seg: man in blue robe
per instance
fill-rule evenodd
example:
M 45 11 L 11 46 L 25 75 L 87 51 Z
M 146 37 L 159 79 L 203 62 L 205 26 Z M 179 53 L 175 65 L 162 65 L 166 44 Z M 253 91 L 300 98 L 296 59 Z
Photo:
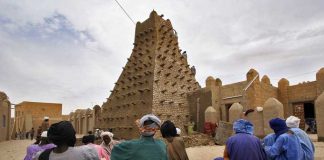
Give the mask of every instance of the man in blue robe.
M 263 149 L 260 141 L 257 137 L 253 135 L 253 131 L 254 129 L 252 124 L 248 121 L 243 119 L 238 119 L 240 120 L 235 121 L 233 125 L 233 129 L 235 133 L 235 135 L 230 137 L 227 141 L 226 144 L 224 154 L 224 160 L 266 160 L 266 155 L 264 149 Z
M 303 151 L 300 143 L 299 142 L 298 137 L 291 131 L 290 131 L 285 122 L 285 120 L 279 118 L 275 118 L 269 121 L 269 123 L 271 128 L 273 129 L 275 134 L 272 135 L 268 135 L 265 139 L 265 150 L 268 157 L 269 158 L 276 160 L 302 160 L 303 156 Z M 273 140 L 274 138 L 274 144 L 270 145 Z
M 300 129 L 299 126 L 300 120 L 299 118 L 294 116 L 291 116 L 287 118 L 286 123 L 290 130 L 294 132 L 294 134 L 298 137 L 301 144 L 302 148 L 304 152 L 304 155 L 303 160 L 312 160 L 314 159 L 314 155 L 315 149 L 314 145 L 309 137 L 306 132 Z

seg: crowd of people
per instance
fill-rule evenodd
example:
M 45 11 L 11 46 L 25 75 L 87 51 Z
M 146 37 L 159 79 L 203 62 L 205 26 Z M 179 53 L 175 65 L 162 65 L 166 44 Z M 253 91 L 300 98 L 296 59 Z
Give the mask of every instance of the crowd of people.
M 300 119 L 293 116 L 289 116 L 286 120 L 278 118 L 271 119 L 269 122 L 269 126 L 270 126 L 274 133 L 269 134 L 264 138 L 262 140 L 257 137 L 253 135 L 254 129 L 253 124 L 246 120 L 242 119 L 236 120 L 233 125 L 233 129 L 236 134 L 232 136 L 227 140 L 225 148 L 223 157 L 214 158 L 217 160 L 314 160 L 314 155 L 315 149 L 314 145 L 311 140 L 308 136 L 307 133 L 299 128 Z
M 160 119 L 151 113 L 142 117 L 137 123 L 139 129 L 140 135 L 139 139 L 124 141 L 120 141 L 114 140 L 114 136 L 112 132 L 106 131 L 99 132 L 97 129 L 93 135 L 90 131 L 88 135 L 83 136 L 82 141 L 83 145 L 79 146 L 75 146 L 76 140 L 76 133 L 71 123 L 67 121 L 62 121 L 51 125 L 48 130 L 42 132 L 40 140 L 34 144 L 28 146 L 26 156 L 24 160 L 189 160 L 181 134 L 181 130 L 177 128 L 174 123 L 168 120 L 162 123 Z M 226 143 L 223 157 L 214 158 L 217 160 L 313 160 L 315 149 L 313 143 L 305 132 L 299 128 L 300 119 L 296 117 L 292 116 L 285 120 L 278 118 L 272 119 L 269 123 L 270 127 L 273 129 L 274 133 L 268 135 L 262 140 L 254 135 L 254 128 L 252 123 L 244 119 L 236 120 L 233 125 L 234 135 L 229 138 Z M 164 140 L 153 137 L 159 129 Z M 101 144 L 94 144 L 100 133 Z
M 34 140 L 35 137 L 36 139 L 37 140 L 35 141 L 40 142 L 41 134 L 44 132 L 42 131 L 47 131 L 49 127 L 49 117 L 45 116 L 43 120 L 41 126 L 40 125 L 36 131 L 33 127 L 28 131 L 20 131 L 20 130 L 15 133 L 15 139 L 18 140 L 22 140 L 27 139 Z M 36 138 L 35 136 L 36 134 Z
M 96 129 L 95 134 L 90 133 L 82 137 L 82 143 L 85 145 L 75 146 L 76 140 L 76 133 L 71 123 L 67 121 L 63 121 L 53 124 L 49 127 L 48 131 L 44 131 L 41 135 L 40 141 L 38 141 L 27 147 L 27 153 L 24 160 L 132 160 L 188 160 L 188 159 L 183 140 L 180 136 L 181 131 L 170 121 L 166 121 L 162 124 L 159 118 L 152 114 L 149 114 L 142 117 L 138 122 L 138 124 L 140 135 L 139 139 L 121 142 L 113 139 L 114 136 L 112 132 L 106 131 L 101 132 Z M 166 144 L 163 140 L 154 138 L 154 136 L 159 129 L 162 135 L 166 142 Z M 94 144 L 99 133 L 102 141 L 100 145 Z

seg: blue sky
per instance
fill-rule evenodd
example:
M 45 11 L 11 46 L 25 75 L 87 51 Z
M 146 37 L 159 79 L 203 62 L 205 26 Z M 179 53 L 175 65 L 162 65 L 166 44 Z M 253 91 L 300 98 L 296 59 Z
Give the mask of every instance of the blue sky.
M 25 100 L 32 101 L 58 102 L 63 103 L 63 113 L 67 114 L 77 108 L 88 108 L 105 101 L 131 53 L 135 27 L 114 1 L 101 0 L 85 1 L 72 0 L 68 1 L 59 0 L 55 1 L 29 0 L 16 1 L 0 0 L 0 90 L 6 92 L 14 104 Z M 324 1 L 290 0 L 285 1 L 259 0 L 240 1 L 232 0 L 211 0 L 195 1 L 185 0 L 181 1 L 163 0 L 152 1 L 136 0 L 129 1 L 120 0 L 120 2 L 135 21 L 143 21 L 148 18 L 150 12 L 154 9 L 160 14 L 165 14 L 164 18 L 170 19 L 179 36 L 180 48 L 187 51 L 189 63 L 195 66 L 197 71 L 196 78 L 203 87 L 206 78 L 211 75 L 222 79 L 223 84 L 244 80 L 246 72 L 251 68 L 255 68 L 262 75 L 267 74 L 274 86 L 280 78 L 286 77 L 293 84 L 304 81 L 310 81 L 315 80 L 316 71 L 324 66 Z

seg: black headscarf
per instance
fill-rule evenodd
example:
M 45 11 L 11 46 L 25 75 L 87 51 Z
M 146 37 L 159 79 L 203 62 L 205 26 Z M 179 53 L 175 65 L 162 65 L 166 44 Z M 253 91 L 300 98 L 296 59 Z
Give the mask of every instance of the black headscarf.
M 69 121 L 60 121 L 62 122 L 55 123 L 51 125 L 48 131 L 48 137 L 51 142 L 58 146 L 65 144 L 66 144 L 73 147 L 74 146 L 76 141 L 76 137 L 75 135 L 76 133 L 72 125 Z
M 175 137 L 177 135 L 176 128 L 173 122 L 172 122 L 168 120 L 166 121 L 162 124 L 160 129 L 162 136 L 162 137 L 166 138 L 167 137 Z
M 275 119 L 271 119 L 269 123 L 270 127 L 274 130 L 276 136 L 275 140 L 276 139 L 282 134 L 286 133 L 289 129 L 286 124 L 285 120 L 278 118 L 273 118 Z
M 95 136 L 93 135 L 85 135 L 87 136 L 83 136 L 82 141 L 82 143 L 86 144 L 90 143 L 94 143 L 95 139 Z

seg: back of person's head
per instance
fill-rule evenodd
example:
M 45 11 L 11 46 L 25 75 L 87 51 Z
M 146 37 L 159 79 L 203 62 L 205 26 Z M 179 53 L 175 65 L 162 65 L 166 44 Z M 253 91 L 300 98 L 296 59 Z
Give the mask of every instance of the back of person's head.
M 75 135 L 76 133 L 72 125 L 69 121 L 60 121 L 62 122 L 55 123 L 51 125 L 48 131 L 48 134 L 47 134 L 50 141 L 54 143 L 55 145 L 59 146 L 63 145 L 74 146 L 76 141 L 76 137 Z
M 96 138 L 92 135 L 85 135 L 87 136 L 83 136 L 82 141 L 82 143 L 86 144 L 93 143 L 94 143 L 95 139 Z
M 239 133 L 244 133 L 248 134 L 253 135 L 254 131 L 254 128 L 252 123 L 244 119 L 240 119 L 236 120 L 233 124 L 233 129 L 236 134 Z
M 274 118 L 269 121 L 269 126 L 270 124 L 271 129 L 273 129 L 276 135 L 276 137 L 280 136 L 282 134 L 287 132 L 288 130 L 288 128 L 286 124 L 285 120 L 284 120 L 280 118 Z
M 299 118 L 294 116 L 291 116 L 287 118 L 286 121 L 286 125 L 290 128 L 298 128 L 300 123 L 300 119 Z
M 175 137 L 177 134 L 176 128 L 173 122 L 172 122 L 168 120 L 166 121 L 162 124 L 160 130 L 163 138 L 164 136 L 164 138 L 171 137 Z

